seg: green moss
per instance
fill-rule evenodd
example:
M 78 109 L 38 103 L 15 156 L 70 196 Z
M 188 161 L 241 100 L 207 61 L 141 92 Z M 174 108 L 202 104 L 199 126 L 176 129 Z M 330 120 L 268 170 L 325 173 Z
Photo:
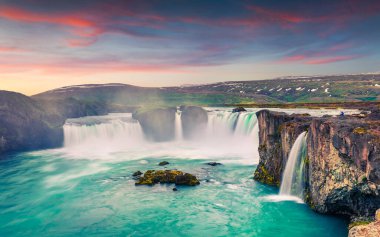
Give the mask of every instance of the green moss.
M 149 170 L 144 173 L 144 175 L 134 184 L 137 185 L 153 185 L 159 183 L 174 183 L 177 185 L 184 185 L 193 186 L 198 185 L 201 183 L 199 181 L 194 175 L 180 171 L 176 170 Z
M 367 225 L 371 223 L 370 221 L 358 221 L 350 223 L 348 228 L 350 229 L 356 226 Z
M 304 164 L 305 166 L 309 166 L 310 162 L 309 158 L 307 155 L 304 160 Z
M 306 203 L 308 204 L 311 209 L 315 210 L 315 206 L 313 202 L 312 201 L 310 190 L 305 190 L 305 194 L 304 198 Z
M 354 129 L 353 132 L 355 134 L 361 134 L 359 135 L 366 134 L 367 133 L 367 129 L 360 127 L 358 127 Z
M 256 170 L 254 174 L 254 179 L 262 183 L 264 183 L 270 185 L 278 186 L 280 185 L 279 181 L 276 181 L 273 175 L 271 175 L 267 169 L 262 165 L 259 165 Z

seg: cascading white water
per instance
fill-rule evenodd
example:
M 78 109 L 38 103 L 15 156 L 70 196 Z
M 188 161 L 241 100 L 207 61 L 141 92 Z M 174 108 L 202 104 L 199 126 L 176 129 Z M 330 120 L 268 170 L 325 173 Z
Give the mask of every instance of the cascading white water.
M 132 118 L 132 114 L 110 114 L 106 116 L 93 116 L 67 120 L 64 126 L 64 152 L 82 158 L 92 157 L 98 159 L 109 159 L 113 153 L 118 153 L 123 160 L 122 153 L 128 153 L 128 159 L 131 159 L 149 151 L 157 156 L 170 156 L 177 157 L 179 153 L 183 156 L 198 158 L 209 157 L 228 157 L 228 160 L 242 161 L 245 163 L 253 164 L 258 162 L 258 132 L 257 119 L 254 112 L 249 112 L 233 113 L 228 109 L 208 109 L 208 123 L 206 131 L 199 131 L 199 135 L 191 139 L 187 140 L 183 139 L 182 128 L 181 114 L 178 110 L 175 116 L 175 145 L 171 142 L 157 143 L 145 140 L 143 131 L 138 121 Z
M 175 140 L 179 141 L 183 139 L 183 133 L 181 117 L 181 111 L 180 111 L 177 109 L 175 116 Z
M 106 116 L 93 116 L 67 120 L 63 128 L 64 130 L 64 147 L 71 152 L 80 153 L 96 153 L 100 154 L 120 151 L 135 146 L 143 141 L 143 133 L 139 123 L 132 118 L 131 114 L 111 114 Z
M 236 136 L 246 136 L 252 135 L 255 126 L 257 122 L 257 118 L 255 112 L 249 112 L 233 113 L 229 111 L 215 111 L 209 113 L 208 126 L 207 130 L 209 135 L 214 135 L 221 136 L 219 135 L 231 136 L 232 133 Z
M 282 179 L 280 190 L 280 195 L 289 196 L 295 196 L 302 199 L 303 195 L 303 161 L 306 154 L 306 132 L 302 132 L 297 138 L 291 149 L 285 168 Z

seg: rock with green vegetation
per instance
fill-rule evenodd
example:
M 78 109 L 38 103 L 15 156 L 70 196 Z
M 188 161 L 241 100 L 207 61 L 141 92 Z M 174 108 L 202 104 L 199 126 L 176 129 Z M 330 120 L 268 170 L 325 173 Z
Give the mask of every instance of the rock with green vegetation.
M 260 160 L 258 165 L 254 174 L 254 179 L 263 183 L 270 185 L 278 186 L 280 185 L 282 173 L 285 168 L 288 155 L 294 142 L 302 132 L 306 131 L 311 121 L 311 117 L 300 115 L 288 115 L 284 113 L 270 111 L 268 110 L 262 110 L 256 113 L 258 119 L 260 143 L 259 148 Z
M 366 221 L 359 221 L 350 223 L 349 228 L 349 233 L 348 237 L 379 237 L 380 235 L 380 214 L 378 219 L 377 214 L 374 222 Z M 380 212 L 380 209 L 376 212 L 376 213 Z
M 344 116 L 344 120 L 340 117 L 324 117 L 320 118 L 300 115 L 289 115 L 263 110 L 257 113 L 259 128 L 259 146 L 260 160 L 254 175 L 254 179 L 263 183 L 279 186 L 288 155 L 295 140 L 301 132 L 307 131 L 307 154 L 303 163 L 304 167 L 304 179 L 305 183 L 304 200 L 314 210 L 321 213 L 336 214 L 348 217 L 353 221 L 370 220 L 374 218 L 376 210 L 380 207 L 380 124 L 377 117 Z
M 176 170 L 148 170 L 139 179 L 135 184 L 136 185 L 153 185 L 159 183 L 173 183 L 177 185 L 194 186 L 199 185 L 200 183 L 198 179 L 194 175 L 180 171 Z

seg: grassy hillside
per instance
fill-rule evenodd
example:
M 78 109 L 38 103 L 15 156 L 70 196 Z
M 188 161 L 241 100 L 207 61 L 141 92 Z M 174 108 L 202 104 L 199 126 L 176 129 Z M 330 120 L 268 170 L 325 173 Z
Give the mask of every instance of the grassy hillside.
M 168 106 L 189 105 L 218 106 L 236 104 L 270 104 L 293 103 L 325 103 L 348 102 L 364 102 L 379 101 L 380 97 L 380 74 L 365 74 L 361 75 L 326 76 L 312 77 L 286 78 L 269 80 L 255 81 L 224 82 L 204 85 L 176 87 L 154 88 L 147 88 L 121 84 L 85 85 L 65 87 L 46 92 L 33 96 L 34 99 L 45 104 L 55 102 L 57 105 L 64 104 L 68 99 L 77 101 L 84 107 L 96 112 L 98 108 L 105 107 L 110 111 L 114 112 L 132 110 L 137 107 L 146 106 Z

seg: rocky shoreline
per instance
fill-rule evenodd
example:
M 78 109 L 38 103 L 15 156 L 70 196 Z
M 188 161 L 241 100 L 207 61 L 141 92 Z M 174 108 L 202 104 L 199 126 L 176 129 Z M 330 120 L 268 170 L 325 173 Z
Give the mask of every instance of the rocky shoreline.
M 307 156 L 304 163 L 305 167 L 304 177 L 305 183 L 304 200 L 312 209 L 319 213 L 339 215 L 349 218 L 352 223 L 360 221 L 373 221 L 377 210 L 380 206 L 380 123 L 378 111 L 373 111 L 370 115 L 362 114 L 354 116 L 348 116 L 332 117 L 328 116 L 320 118 L 297 114 L 289 115 L 284 113 L 272 112 L 268 110 L 257 111 L 259 127 L 259 147 L 260 161 L 254 175 L 255 180 L 266 184 L 280 186 L 281 177 L 284 170 L 289 152 L 295 140 L 300 133 L 307 131 Z

